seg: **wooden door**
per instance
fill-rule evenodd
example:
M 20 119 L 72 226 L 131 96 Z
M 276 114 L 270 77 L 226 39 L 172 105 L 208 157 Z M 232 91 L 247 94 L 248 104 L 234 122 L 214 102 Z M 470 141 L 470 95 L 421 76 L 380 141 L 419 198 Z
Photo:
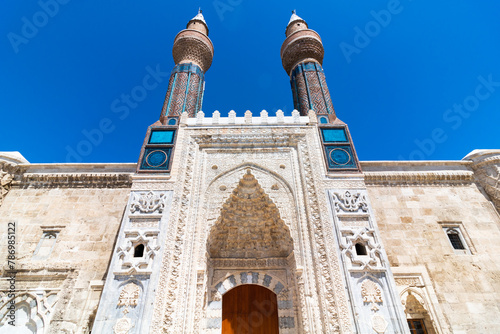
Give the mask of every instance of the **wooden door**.
M 229 291 L 223 295 L 222 304 L 222 334 L 279 334 L 279 326 L 277 300 L 276 294 L 269 289 L 256 285 L 241 285 Z

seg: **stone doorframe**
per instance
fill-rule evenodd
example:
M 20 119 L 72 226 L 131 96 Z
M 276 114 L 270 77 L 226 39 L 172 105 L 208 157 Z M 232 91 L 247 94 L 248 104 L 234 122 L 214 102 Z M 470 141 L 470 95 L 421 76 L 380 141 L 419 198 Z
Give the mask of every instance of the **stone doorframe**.
M 209 286 L 208 297 L 206 307 L 206 313 L 207 317 L 206 328 L 208 333 L 220 333 L 220 329 L 222 324 L 222 298 L 225 293 L 236 287 L 247 284 L 252 284 L 264 287 L 274 292 L 277 296 L 280 333 L 286 334 L 297 333 L 296 329 L 297 325 L 297 317 L 296 296 L 295 292 L 290 283 L 285 280 L 278 278 L 276 274 L 269 273 L 276 270 L 269 270 L 233 269 L 228 271 L 226 276 L 213 282 Z

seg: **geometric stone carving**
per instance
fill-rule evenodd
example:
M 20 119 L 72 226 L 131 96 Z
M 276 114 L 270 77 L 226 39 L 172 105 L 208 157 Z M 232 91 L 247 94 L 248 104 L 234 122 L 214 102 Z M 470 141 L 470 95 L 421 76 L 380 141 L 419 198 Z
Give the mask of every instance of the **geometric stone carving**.
M 351 265 L 350 270 L 364 271 L 368 270 L 373 271 L 385 271 L 386 269 L 383 264 L 382 259 L 382 249 L 380 244 L 376 242 L 374 237 L 375 233 L 375 229 L 370 229 L 366 227 L 359 228 L 344 228 L 340 230 L 342 238 L 340 244 L 342 251 L 351 261 Z M 358 243 L 362 245 L 366 248 L 366 255 L 358 255 L 355 248 Z
M 361 286 L 361 293 L 363 300 L 364 303 L 370 303 L 372 304 L 371 309 L 372 310 L 376 312 L 378 308 L 376 304 L 379 303 L 379 304 L 383 303 L 382 294 L 381 290 L 377 283 L 369 279 L 365 279 Z
M 264 191 L 249 170 L 245 174 L 222 208 L 220 217 L 212 227 L 208 244 L 208 250 L 211 258 L 256 258 L 287 257 L 293 251 L 293 245 L 289 229 L 280 217 L 278 208 Z
M 13 333 L 22 332 L 23 329 L 29 329 L 29 332 L 44 333 L 51 320 L 52 316 L 55 312 L 55 307 L 58 301 L 57 291 L 44 291 L 43 290 L 20 294 L 13 298 L 9 297 L 8 292 L 0 292 L 0 327 L 5 330 L 5 333 Z M 11 318 L 7 316 L 9 312 L 8 306 L 15 304 L 15 327 L 9 325 Z
M 150 214 L 156 211 L 161 214 L 163 212 L 165 205 L 165 200 L 166 198 L 165 193 L 155 193 L 151 191 L 147 192 L 132 192 L 132 201 L 130 207 L 131 214 L 137 211 L 141 213 L 146 213 Z
M 349 191 L 345 191 L 345 194 L 334 193 L 335 199 L 335 210 L 338 212 L 342 211 L 345 212 L 358 212 L 360 209 L 363 213 L 368 211 L 368 207 L 365 195 L 358 192 L 353 194 Z
M 282 301 L 287 300 L 290 298 L 289 295 L 289 289 L 287 288 L 285 288 L 281 290 L 277 296 L 278 300 Z
M 118 268 L 113 272 L 118 275 L 149 274 L 151 274 L 153 261 L 160 249 L 160 245 L 157 243 L 159 231 L 157 230 L 135 230 L 131 231 L 125 231 L 125 237 L 124 244 L 117 247 L 118 259 L 119 259 L 117 267 Z M 143 245 L 144 249 L 142 257 L 135 257 L 134 251 L 136 246 Z

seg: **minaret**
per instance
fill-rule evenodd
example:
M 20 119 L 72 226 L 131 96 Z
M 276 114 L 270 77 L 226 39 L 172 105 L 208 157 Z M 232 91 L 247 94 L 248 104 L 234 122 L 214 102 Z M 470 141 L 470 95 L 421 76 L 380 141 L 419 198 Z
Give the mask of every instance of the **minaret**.
M 286 38 L 281 47 L 282 64 L 290 79 L 294 102 L 294 106 L 303 116 L 308 115 L 310 110 L 314 111 L 318 121 L 318 126 L 327 172 L 360 172 L 360 166 L 347 125 L 336 117 L 322 66 L 324 51 L 321 39 L 318 33 L 309 29 L 307 23 L 293 11 L 285 32 Z
M 309 110 L 314 110 L 318 117 L 319 123 L 330 123 L 334 121 L 336 117 L 322 67 L 324 52 L 323 44 L 318 33 L 309 29 L 307 23 L 293 11 L 289 22 L 286 28 L 286 38 L 281 47 L 281 52 L 282 64 L 290 79 L 294 102 L 294 108 L 298 110 L 302 116 L 307 115 Z
M 138 165 L 137 172 L 160 173 L 169 173 L 181 114 L 185 112 L 190 117 L 194 117 L 201 108 L 204 90 L 204 74 L 211 66 L 214 50 L 212 42 L 208 37 L 208 27 L 200 9 L 198 14 L 188 22 L 186 29 L 179 32 L 175 38 L 172 51 L 174 60 L 176 64 L 172 70 L 166 95 L 159 121 L 149 127 L 142 147 Z
M 213 45 L 208 36 L 208 27 L 200 9 L 198 14 L 188 22 L 186 29 L 179 32 L 175 38 L 172 51 L 174 60 L 176 64 L 171 74 L 165 100 L 161 114 L 160 121 L 165 125 L 171 125 L 178 124 L 179 116 L 186 111 L 189 117 L 195 117 L 197 112 L 201 109 L 204 89 L 204 74 L 210 67 L 212 62 L 214 51 Z

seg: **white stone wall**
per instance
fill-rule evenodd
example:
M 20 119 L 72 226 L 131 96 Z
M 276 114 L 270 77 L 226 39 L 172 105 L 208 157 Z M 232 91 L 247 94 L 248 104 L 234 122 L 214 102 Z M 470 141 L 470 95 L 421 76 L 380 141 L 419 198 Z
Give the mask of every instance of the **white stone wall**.
M 407 299 L 409 291 L 413 293 L 426 310 L 436 333 L 497 333 L 500 329 L 500 311 L 498 307 L 500 296 L 500 218 L 492 203 L 475 182 L 468 162 L 440 162 L 403 163 L 366 163 L 364 169 L 367 175 L 368 191 L 382 238 L 404 303 Z M 466 246 L 466 251 L 453 250 L 445 231 L 446 226 L 455 226 L 459 228 Z
M 0 207 L 0 257 L 2 261 L 2 273 L 0 281 L 0 322 L 5 323 L 4 315 L 10 299 L 7 294 L 9 287 L 7 268 L 7 230 L 9 222 L 16 222 L 15 245 L 16 252 L 15 267 L 17 272 L 15 285 L 16 293 L 15 304 L 29 306 L 32 322 L 36 324 L 38 333 L 87 333 L 96 310 L 121 218 L 130 190 L 122 183 L 113 182 L 117 175 L 111 176 L 95 175 L 94 180 L 87 174 L 71 166 L 52 166 L 52 172 L 57 169 L 58 173 L 31 173 L 34 169 L 43 170 L 47 167 L 33 166 L 20 166 L 20 173 L 13 176 L 13 185 Z M 27 173 L 33 174 L 29 178 L 44 181 L 33 183 L 23 176 Z M 71 176 L 60 174 L 63 170 Z M 51 186 L 51 182 L 57 182 L 57 186 Z M 112 166 L 107 166 L 106 170 L 112 170 Z

